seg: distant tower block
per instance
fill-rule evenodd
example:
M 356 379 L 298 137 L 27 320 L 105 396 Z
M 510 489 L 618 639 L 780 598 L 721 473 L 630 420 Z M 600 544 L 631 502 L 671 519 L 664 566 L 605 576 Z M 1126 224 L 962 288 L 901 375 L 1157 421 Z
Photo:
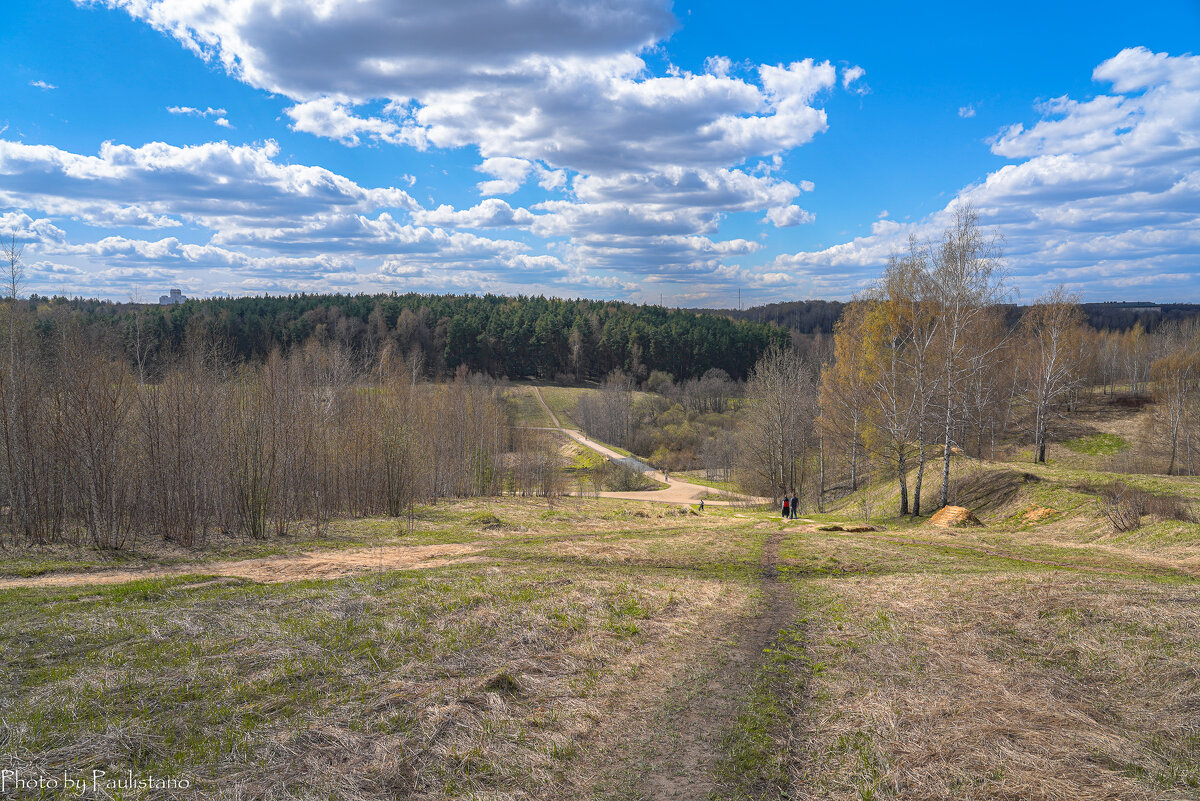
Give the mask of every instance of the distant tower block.
M 186 301 L 187 297 L 182 295 L 181 289 L 170 289 L 168 295 L 160 296 L 159 303 L 164 306 L 180 304 Z

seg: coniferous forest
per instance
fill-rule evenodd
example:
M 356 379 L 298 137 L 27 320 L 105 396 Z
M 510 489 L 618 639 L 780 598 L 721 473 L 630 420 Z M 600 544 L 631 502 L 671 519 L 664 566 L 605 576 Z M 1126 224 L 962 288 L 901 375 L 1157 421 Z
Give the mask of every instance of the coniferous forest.
M 388 345 L 419 373 L 436 378 L 462 369 L 494 377 L 587 380 L 619 369 L 641 379 L 657 369 L 680 379 L 695 378 L 716 367 L 736 379 L 744 378 L 771 344 L 787 342 L 787 331 L 773 324 L 732 320 L 727 317 L 618 302 L 496 296 L 406 294 L 402 295 L 296 295 L 197 300 L 166 307 L 105 301 L 32 296 L 26 303 L 39 331 L 47 336 L 67 323 L 82 325 L 93 339 L 105 339 L 124 348 L 132 365 L 152 376 L 178 358 L 192 341 L 217 349 L 231 362 L 261 362 L 275 349 L 286 351 L 311 341 L 338 346 L 371 360 Z

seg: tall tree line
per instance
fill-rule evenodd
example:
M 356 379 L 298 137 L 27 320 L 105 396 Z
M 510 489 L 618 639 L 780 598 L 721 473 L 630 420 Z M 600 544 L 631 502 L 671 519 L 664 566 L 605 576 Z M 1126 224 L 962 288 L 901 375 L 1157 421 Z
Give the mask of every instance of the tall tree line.
M 343 347 L 357 357 L 372 359 L 389 346 L 397 351 L 413 373 L 434 378 L 452 374 L 460 367 L 494 377 L 571 380 L 598 379 L 620 369 L 641 382 L 653 371 L 663 371 L 677 380 L 696 378 L 715 368 L 741 380 L 770 345 L 787 341 L 789 334 L 778 326 L 628 303 L 499 296 L 393 294 L 389 295 L 303 295 L 197 300 L 170 307 L 34 296 L 20 302 L 44 335 L 70 322 L 98 332 L 95 336 L 119 335 L 127 360 L 140 374 L 153 376 L 186 352 L 188 340 L 219 343 L 229 359 L 240 362 L 263 362 L 276 348 L 285 352 L 310 342 Z

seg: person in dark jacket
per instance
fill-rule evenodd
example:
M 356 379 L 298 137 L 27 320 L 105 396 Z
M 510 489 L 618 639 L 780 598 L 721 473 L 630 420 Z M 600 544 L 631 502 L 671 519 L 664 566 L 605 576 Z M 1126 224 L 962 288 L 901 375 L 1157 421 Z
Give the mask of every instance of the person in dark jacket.
M 791 497 L 790 511 L 790 515 L 791 519 L 797 519 L 798 503 L 798 498 L 794 490 L 793 491 Z

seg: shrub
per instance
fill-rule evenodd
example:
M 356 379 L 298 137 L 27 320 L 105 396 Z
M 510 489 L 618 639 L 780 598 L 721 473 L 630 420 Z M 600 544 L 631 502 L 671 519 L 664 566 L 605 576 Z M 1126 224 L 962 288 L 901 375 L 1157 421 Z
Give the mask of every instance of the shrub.
M 1135 531 L 1140 525 L 1142 515 L 1151 515 L 1160 519 L 1169 519 L 1184 522 L 1198 522 L 1191 505 L 1186 499 L 1175 496 L 1157 495 L 1121 482 L 1113 482 L 1103 486 L 1082 485 L 1078 488 L 1087 492 L 1099 495 L 1101 511 L 1113 526 L 1115 532 Z
M 643 473 L 627 466 L 612 461 L 605 471 L 603 483 L 606 489 L 610 491 L 624 492 L 649 490 L 655 488 L 655 482 Z
M 1143 493 L 1133 489 L 1120 482 L 1115 482 L 1102 489 L 1100 496 L 1100 508 L 1116 532 L 1125 532 L 1135 530 L 1140 526 L 1141 517 L 1144 512 Z

